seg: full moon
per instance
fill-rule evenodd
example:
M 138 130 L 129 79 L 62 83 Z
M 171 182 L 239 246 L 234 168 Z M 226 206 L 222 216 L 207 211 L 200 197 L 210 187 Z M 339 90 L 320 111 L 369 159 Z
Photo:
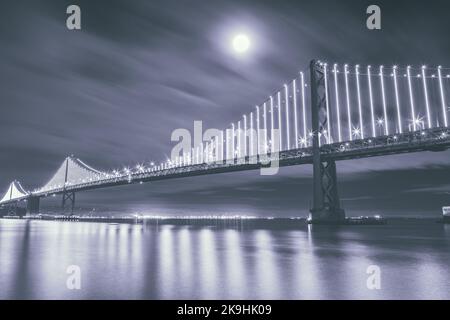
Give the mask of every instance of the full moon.
M 236 35 L 233 39 L 232 45 L 234 50 L 239 53 L 243 53 L 247 51 L 249 49 L 250 45 L 250 41 L 248 37 L 244 34 L 238 34 L 240 35 Z

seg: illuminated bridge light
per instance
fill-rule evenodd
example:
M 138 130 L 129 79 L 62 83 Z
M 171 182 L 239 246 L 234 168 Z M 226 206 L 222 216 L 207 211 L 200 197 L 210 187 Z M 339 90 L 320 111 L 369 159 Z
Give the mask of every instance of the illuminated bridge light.
M 262 141 L 264 149 L 264 153 L 266 153 L 265 147 L 267 144 L 268 139 L 267 126 L 267 116 L 266 103 L 264 103 L 263 106 L 263 141 Z
M 288 88 L 287 84 L 284 84 L 285 94 L 285 104 L 286 128 L 286 136 L 287 140 L 286 141 L 287 145 L 286 150 L 288 150 L 291 148 L 290 143 L 290 123 L 289 104 L 289 97 Z
M 344 68 L 345 85 L 346 91 L 346 100 L 347 112 L 348 130 L 349 140 L 352 141 L 352 136 L 353 138 L 352 131 L 352 126 L 351 113 L 350 96 L 349 89 L 348 76 L 349 72 L 347 63 L 346 65 L 345 63 Z
M 427 116 L 428 128 L 431 128 L 432 126 L 430 111 L 429 100 L 428 96 L 428 92 L 426 76 L 425 69 L 426 71 L 426 66 L 422 66 L 422 78 L 424 93 L 425 101 Z
M 304 76 L 303 72 L 300 72 L 301 85 L 302 105 L 303 124 L 303 136 L 306 137 L 307 135 L 307 131 L 306 114 L 305 95 L 305 89 L 304 91 L 305 85 L 304 80 Z
M 447 117 L 446 102 L 443 84 L 442 78 L 442 74 L 441 70 L 442 68 L 440 65 L 438 68 L 438 78 L 440 91 L 441 103 L 443 116 L 444 122 L 444 126 L 447 127 L 448 127 Z
M 402 133 L 402 123 L 400 105 L 399 94 L 398 89 L 397 70 L 397 66 L 394 66 L 393 69 L 393 73 L 394 85 L 395 93 L 396 107 L 397 113 L 398 129 L 399 133 Z
M 372 136 L 376 136 L 375 123 L 375 116 L 374 112 L 373 95 L 372 88 L 371 75 L 371 65 L 367 66 L 367 73 L 369 92 L 370 108 L 371 114 L 372 132 Z
M 241 139 L 241 121 L 238 121 L 237 139 L 238 141 L 237 145 L 238 149 L 237 156 L 238 158 L 242 157 L 241 150 L 242 150 Z M 266 110 L 266 106 L 264 103 L 264 111 Z
M 250 156 L 254 156 L 255 154 L 254 149 L 255 151 L 254 144 L 254 140 L 253 123 L 253 112 L 250 112 L 250 143 L 249 154 Z
M 302 145 L 300 146 L 307 147 L 308 143 L 306 138 L 305 137 L 301 137 L 300 139 L 300 143 Z
M 411 119 L 410 122 L 410 123 L 414 129 L 415 132 L 418 129 L 424 129 L 425 126 L 424 125 L 423 117 L 422 116 L 421 118 L 419 114 L 415 119 Z
M 352 135 L 356 138 L 362 138 L 362 133 L 359 127 L 355 127 L 357 128 L 353 128 L 352 133 Z
M 243 148 L 244 152 L 243 156 L 246 157 L 247 155 L 247 119 L 246 115 L 243 115 L 244 131 L 243 141 L 244 143 Z M 219 148 L 219 146 L 217 143 L 216 145 L 216 150 L 220 149 Z M 217 160 L 219 160 L 218 158 Z
M 359 135 L 361 139 L 364 139 L 364 135 L 363 118 L 361 101 L 360 82 L 359 77 L 360 73 L 359 72 L 359 65 L 356 65 L 355 68 L 356 77 L 357 91 L 358 108 L 359 112 Z
M 256 106 L 256 124 L 257 130 L 256 128 L 257 134 L 256 140 L 257 146 L 256 144 L 257 155 L 260 155 L 260 137 L 261 139 L 260 130 L 260 117 L 259 106 Z M 234 151 L 234 146 L 233 149 Z
M 292 89 L 293 95 L 294 113 L 294 122 L 295 137 L 294 135 L 295 141 L 295 147 L 297 150 L 299 146 L 298 143 L 299 143 L 298 136 L 298 124 L 297 105 L 297 96 L 296 79 L 294 79 L 292 84 L 293 88 Z M 273 136 L 272 139 L 273 141 Z
M 279 146 L 281 152 L 283 150 L 282 143 L 282 119 L 281 100 L 281 93 L 279 90 L 277 93 L 277 98 L 278 116 L 278 120 L 279 138 Z
M 335 95 L 336 102 L 336 106 L 338 133 L 338 142 L 342 141 L 341 129 L 340 114 L 341 116 L 340 109 L 339 95 L 338 80 L 338 73 L 337 64 L 334 64 L 333 71 L 334 75 Z
M 270 120 L 271 134 L 271 141 L 274 141 L 274 103 L 273 98 L 274 97 L 270 96 L 270 112 L 271 118 L 270 116 L 271 122 Z
M 408 86 L 410 101 L 411 112 L 411 116 L 413 127 L 413 131 L 415 131 L 417 130 L 416 125 L 416 120 L 415 122 L 416 117 L 415 112 L 415 108 L 414 101 L 413 92 L 411 80 L 411 66 L 408 66 L 407 69 L 407 74 Z
M 331 142 L 331 125 L 330 110 L 329 106 L 328 87 L 328 78 L 327 63 L 324 63 L 324 76 L 325 96 L 326 111 L 327 117 L 327 124 L 328 139 L 326 139 L 328 142 Z M 327 138 L 327 136 L 325 136 L 326 138 Z
M 382 94 L 382 100 L 384 119 L 384 123 L 385 135 L 389 135 L 388 119 L 386 102 L 385 91 L 384 78 L 384 74 L 383 72 L 384 66 L 380 66 L 380 72 L 379 74 L 380 78 L 380 82 Z
M 231 144 L 232 156 L 233 160 L 235 157 L 235 151 L 234 153 L 235 147 L 235 127 L 233 122 L 231 125 L 232 126 L 231 135 Z M 258 127 L 259 125 L 259 108 L 257 105 L 258 117 Z M 205 162 L 207 161 L 202 161 Z

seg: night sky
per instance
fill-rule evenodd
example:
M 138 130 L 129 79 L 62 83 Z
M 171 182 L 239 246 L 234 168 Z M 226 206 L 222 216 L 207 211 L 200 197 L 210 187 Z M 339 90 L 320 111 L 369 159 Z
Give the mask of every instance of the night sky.
M 174 144 L 169 138 L 175 128 L 193 128 L 193 120 L 204 120 L 204 127 L 223 128 L 249 111 L 300 70 L 306 70 L 311 58 L 341 63 L 419 65 L 424 64 L 450 66 L 450 25 L 448 1 L 238 1 L 231 0 L 145 1 L 105 0 L 71 1 L 5 1 L 0 12 L 0 187 L 5 189 L 14 178 L 30 189 L 44 185 L 67 155 L 73 154 L 97 169 L 112 169 L 143 162 L 165 160 Z M 285 168 L 276 176 L 262 178 L 257 171 L 175 180 L 89 192 L 77 195 L 78 206 L 151 214 L 180 214 L 232 213 L 281 216 L 306 215 L 312 198 L 312 166 Z M 387 215 L 440 215 L 442 205 L 450 205 L 450 151 L 436 153 L 431 152 L 338 162 L 340 192 L 343 204 L 349 215 L 376 213 Z M 252 50 L 247 56 L 237 56 L 230 50 L 229 37 L 242 30 L 251 36 Z M 376 3 L 382 8 L 382 30 L 371 31 L 366 28 L 366 7 Z M 71 31 L 66 28 L 66 6 L 78 3 L 82 12 L 82 30 Z

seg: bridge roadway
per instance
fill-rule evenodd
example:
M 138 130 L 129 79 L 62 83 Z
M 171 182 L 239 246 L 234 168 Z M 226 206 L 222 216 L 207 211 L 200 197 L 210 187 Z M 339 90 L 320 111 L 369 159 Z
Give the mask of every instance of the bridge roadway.
M 161 180 L 240 171 L 257 169 L 268 166 L 259 161 L 279 159 L 279 166 L 289 166 L 307 164 L 312 164 L 312 147 L 308 147 L 280 152 L 278 156 L 265 155 L 235 159 L 232 164 L 224 160 L 222 161 L 177 167 L 156 171 L 148 171 L 141 173 L 135 173 L 74 185 L 43 192 L 35 192 L 30 195 L 34 197 L 44 197 L 71 192 L 77 192 L 98 189 L 135 183 L 143 183 Z M 450 128 L 444 127 L 384 136 L 323 145 L 321 149 L 321 161 L 334 160 L 344 160 L 425 151 L 443 151 L 450 148 Z M 20 199 L 16 199 L 12 202 L 25 199 L 29 196 Z

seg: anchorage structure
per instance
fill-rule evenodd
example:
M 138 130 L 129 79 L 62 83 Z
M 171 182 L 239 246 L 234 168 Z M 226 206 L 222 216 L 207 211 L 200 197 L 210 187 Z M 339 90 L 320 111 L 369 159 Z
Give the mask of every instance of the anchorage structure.
M 99 171 L 72 156 L 66 158 L 49 182 L 42 187 L 28 192 L 16 181 L 11 183 L 0 201 L 2 207 L 17 208 L 19 203 L 26 202 L 27 212 L 33 214 L 39 213 L 40 199 L 50 196 L 62 195 L 62 208 L 69 207 L 69 215 L 73 213 L 76 192 L 102 188 L 174 178 L 258 169 L 274 163 L 283 166 L 313 164 L 313 205 L 310 211 L 310 220 L 314 223 L 336 223 L 346 218 L 338 194 L 336 162 L 342 160 L 423 151 L 442 151 L 450 148 L 450 129 L 448 124 L 450 93 L 450 69 L 441 67 L 356 66 L 332 64 L 313 60 L 310 65 L 310 80 L 303 71 L 233 124 L 228 129 L 220 130 L 207 141 L 198 141 L 187 150 L 182 150 L 172 158 L 160 163 L 140 164 L 133 168 L 124 168 L 120 170 Z

